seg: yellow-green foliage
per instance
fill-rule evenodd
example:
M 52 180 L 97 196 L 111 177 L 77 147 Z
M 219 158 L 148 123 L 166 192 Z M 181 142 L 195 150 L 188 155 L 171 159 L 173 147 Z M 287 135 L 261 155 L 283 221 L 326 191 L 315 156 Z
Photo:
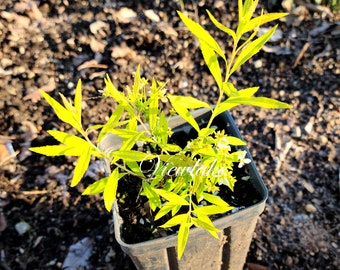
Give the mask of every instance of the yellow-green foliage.
M 60 131 L 48 131 L 51 136 L 62 144 L 58 145 L 29 148 L 34 152 L 50 156 L 66 155 L 79 157 L 75 168 L 71 186 L 77 185 L 83 177 L 92 158 L 107 159 L 111 164 L 113 169 L 110 175 L 95 182 L 86 188 L 84 195 L 103 193 L 105 207 L 109 212 L 115 199 L 120 179 L 127 174 L 137 177 L 142 183 L 141 195 L 148 197 L 150 207 L 155 213 L 156 220 L 168 214 L 172 216 L 162 227 L 167 228 L 179 225 L 178 240 L 178 258 L 182 256 L 192 226 L 201 227 L 218 239 L 218 233 L 209 216 L 224 213 L 234 208 L 217 195 L 221 185 L 227 185 L 232 191 L 236 180 L 232 175 L 234 164 L 241 166 L 250 162 L 243 150 L 232 151 L 231 146 L 246 145 L 243 141 L 215 129 L 211 126 L 214 118 L 224 111 L 243 104 L 271 108 L 290 108 L 287 104 L 268 98 L 254 96 L 259 88 L 255 87 L 238 90 L 228 81 L 230 77 L 240 66 L 257 53 L 270 38 L 277 27 L 275 26 L 262 36 L 256 37 L 259 26 L 282 17 L 284 13 L 262 14 L 254 19 L 253 17 L 258 1 L 248 0 L 244 2 L 239 0 L 239 24 L 235 31 L 223 25 L 208 11 L 208 15 L 215 26 L 233 39 L 232 54 L 228 59 L 217 41 L 201 26 L 187 17 L 181 12 L 177 12 L 187 28 L 198 38 L 204 60 L 216 82 L 219 89 L 219 97 L 217 103 L 212 105 L 190 96 L 171 95 L 166 93 L 166 85 L 153 79 L 150 83 L 140 76 L 140 68 L 138 67 L 134 76 L 134 83 L 123 92 L 118 90 L 107 75 L 105 79 L 104 97 L 115 99 L 117 107 L 105 124 L 86 127 L 83 126 L 81 105 L 82 101 L 81 82 L 78 83 L 73 104 L 61 95 L 63 105 L 42 91 L 42 95 L 62 121 L 71 125 L 80 134 L 76 136 Z M 168 142 L 172 132 L 168 125 L 168 119 L 159 104 L 170 101 L 173 110 L 197 131 L 198 137 L 188 142 L 184 149 Z M 207 107 L 212 113 L 207 126 L 201 128 L 189 110 Z M 121 144 L 108 154 L 98 147 L 108 133 L 115 136 Z M 156 164 L 151 172 L 142 171 L 141 164 L 148 160 L 153 160 Z M 100 131 L 95 142 L 91 141 L 88 135 L 92 128 Z M 157 150 L 153 152 L 148 151 L 142 152 L 136 149 L 137 144 L 139 148 Z M 223 70 L 220 66 L 218 57 L 224 62 Z

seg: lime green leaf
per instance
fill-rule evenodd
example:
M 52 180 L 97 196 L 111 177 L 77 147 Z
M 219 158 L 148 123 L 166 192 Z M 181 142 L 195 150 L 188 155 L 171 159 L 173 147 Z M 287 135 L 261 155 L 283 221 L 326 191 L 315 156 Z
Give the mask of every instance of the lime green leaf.
M 237 106 L 241 104 L 231 103 L 227 102 L 228 100 L 225 101 L 221 103 L 217 105 L 219 106 L 216 106 L 213 112 L 213 117 L 215 117 L 220 114 L 226 111 L 231 109 L 232 108 Z
M 157 123 L 158 104 L 159 100 L 157 92 L 157 84 L 155 80 L 153 78 L 151 88 L 150 104 L 149 107 L 149 123 L 151 130 L 155 130 Z
M 190 96 L 179 96 L 169 95 L 171 96 L 171 100 L 175 103 L 179 103 L 183 106 L 188 109 L 207 108 L 211 109 L 210 105 L 209 104 L 205 102 Z
M 242 29 L 242 34 L 255 29 L 263 24 L 276 20 L 280 18 L 288 15 L 288 13 L 271 13 L 267 14 L 264 14 L 255 18 L 251 19 L 250 21 L 246 23 Z
M 289 104 L 272 99 L 264 97 L 230 97 L 224 102 L 231 104 L 235 104 L 236 106 L 241 104 L 246 105 L 258 106 L 259 107 L 277 109 L 288 109 L 292 107 Z
M 275 31 L 277 27 L 278 26 L 275 26 L 272 28 L 263 35 L 250 43 L 242 50 L 235 61 L 235 62 L 230 72 L 231 75 L 234 71 L 235 71 L 243 64 L 253 56 L 259 52 L 263 46 L 271 37 Z
M 227 95 L 228 96 L 237 96 L 239 95 L 237 90 L 233 84 L 229 82 L 223 82 L 223 90 Z
M 71 187 L 73 187 L 77 185 L 81 180 L 85 173 L 89 165 L 90 160 L 91 156 L 91 148 L 89 147 L 87 147 L 79 158 L 75 167 L 73 177 L 71 183 Z
M 243 17 L 247 22 L 251 19 L 258 4 L 258 1 L 260 0 L 245 0 L 243 7 Z
M 106 211 L 111 211 L 113 203 L 116 198 L 116 194 L 118 185 L 118 182 L 121 177 L 121 176 L 117 167 L 114 171 L 112 171 L 108 178 L 107 182 L 104 189 L 103 195 L 105 208 L 108 210 Z
M 128 101 L 124 94 L 119 91 L 118 90 L 113 84 L 109 76 L 107 75 L 105 79 L 104 77 L 104 81 L 106 86 L 103 92 L 103 96 L 106 97 L 111 97 L 115 99 L 119 104 L 124 104 L 128 103 Z
M 243 146 L 247 144 L 242 140 L 236 137 L 232 136 L 227 136 L 226 139 L 228 143 L 229 144 L 235 146 Z
M 188 216 L 188 214 L 181 214 L 177 215 L 173 217 L 164 224 L 159 227 L 165 228 L 169 228 L 180 224 L 183 223 L 187 222 Z
M 210 105 L 207 103 L 199 100 L 193 97 L 187 96 L 178 96 L 168 95 L 168 97 L 170 101 L 172 106 L 179 115 L 193 127 L 196 131 L 200 130 L 198 125 L 196 121 L 193 116 L 192 116 L 188 110 L 188 108 L 192 109 L 201 108 L 203 107 L 211 109 Z
M 138 65 L 135 73 L 133 87 L 133 97 L 136 98 L 138 97 L 138 95 L 140 87 L 140 79 L 141 81 L 140 74 L 140 65 Z
M 143 190 L 141 193 L 141 195 L 143 195 L 147 197 L 148 199 L 150 208 L 154 211 L 156 210 L 156 208 L 161 206 L 161 201 L 158 194 L 155 192 L 153 190 L 150 186 L 146 181 L 143 181 L 142 184 Z
M 236 33 L 231 29 L 227 27 L 221 23 L 217 21 L 215 17 L 208 11 L 210 10 L 206 10 L 206 11 L 208 14 L 210 19 L 217 28 L 226 33 L 232 37 L 234 41 L 235 44 L 236 42 Z
M 214 232 L 213 236 L 218 239 L 218 237 L 217 232 L 221 231 L 215 227 L 212 222 L 208 223 L 206 219 L 203 219 L 203 217 L 208 217 L 204 215 L 199 216 L 201 217 L 196 218 L 192 218 L 193 223 L 196 227 L 200 227 L 210 232 Z M 209 218 L 208 219 L 209 221 Z
M 173 207 L 172 206 L 172 211 L 171 212 L 172 216 L 175 216 L 180 209 L 181 209 L 181 205 L 172 205 Z
M 75 147 L 80 147 L 84 150 L 84 146 L 90 144 L 87 141 L 79 137 L 65 132 L 54 130 L 50 130 L 48 131 L 47 131 L 50 135 L 58 141 L 66 145 L 67 145 Z
M 168 200 L 168 204 L 179 205 L 189 205 L 189 203 L 182 197 L 172 192 L 167 191 L 162 189 L 158 189 L 152 188 L 152 190 L 162 197 Z
M 129 137 L 130 138 L 125 139 L 120 149 L 122 151 L 129 151 L 144 134 L 142 133 L 144 132 L 137 132 L 136 134 Z
M 167 144 L 162 148 L 165 150 L 171 152 L 178 152 L 182 150 L 180 146 L 172 144 Z
M 97 181 L 90 185 L 83 191 L 82 195 L 93 195 L 98 194 L 103 192 L 105 187 L 108 180 L 108 176 Z
M 238 91 L 239 96 L 246 97 L 252 97 L 259 89 L 259 87 L 253 87 L 244 89 Z
M 243 16 L 243 11 L 244 13 L 243 8 L 243 0 L 238 0 L 238 12 L 239 10 L 238 15 L 238 20 L 240 23 Z
M 231 206 L 225 207 L 227 206 L 215 205 L 208 205 L 210 206 L 206 206 L 200 207 L 194 210 L 194 212 L 198 215 L 211 215 L 224 213 L 234 208 Z
M 162 206 L 156 215 L 154 219 L 157 220 L 159 219 L 170 212 L 174 207 L 175 206 L 170 204 L 166 204 Z
M 222 85 L 222 76 L 220 66 L 216 55 L 213 49 L 204 42 L 200 42 L 200 48 L 205 62 L 210 71 L 214 78 L 219 88 L 221 89 Z
M 77 148 L 72 146 L 60 145 L 50 145 L 52 146 L 33 147 L 29 148 L 30 151 L 48 156 L 62 156 L 60 155 L 69 156 L 80 156 L 83 152 L 84 151 L 83 148 Z
M 124 112 L 124 107 L 120 104 L 119 104 L 108 120 L 103 127 L 98 136 L 98 142 L 100 142 L 105 136 L 108 133 L 114 128 L 120 125 L 121 124 L 119 121 L 121 118 Z
M 172 105 L 172 106 L 177 113 L 197 131 L 201 130 L 200 129 L 196 121 L 192 115 L 190 113 L 187 108 L 184 107 L 183 104 L 177 103 L 175 98 L 171 95 L 168 95 L 168 97 Z
M 77 121 L 81 123 L 82 105 L 82 84 L 80 79 L 79 79 L 77 84 L 75 94 L 74 105 L 76 112 L 77 117 Z
M 226 61 L 226 59 L 223 51 L 219 45 L 211 35 L 201 26 L 197 23 L 193 21 L 179 11 L 177 11 L 178 14 L 182 21 L 191 32 L 193 34 L 198 38 L 200 42 L 204 42 L 210 47 L 219 55 Z
M 53 109 L 55 112 L 58 118 L 62 121 L 69 124 L 74 128 L 81 133 L 83 133 L 81 124 L 74 116 L 71 111 L 68 110 L 64 107 L 57 101 L 45 92 L 46 91 L 40 90 L 40 93 Z
M 182 256 L 188 239 L 190 228 L 192 225 L 192 223 L 182 223 L 180 226 L 178 234 L 178 258 L 179 260 Z
M 204 199 L 212 204 L 224 207 L 226 208 L 231 207 L 229 204 L 219 197 L 211 194 L 205 193 L 201 194 L 203 195 Z
M 134 161 L 140 161 L 149 160 L 155 158 L 156 158 L 156 156 L 151 154 L 146 153 L 137 151 L 135 150 L 119 150 L 111 153 L 109 154 L 112 155 L 116 160 L 121 159 L 122 159 L 127 162 Z
M 142 172 L 140 167 L 137 162 L 133 161 L 129 161 L 131 162 L 126 162 L 127 166 L 136 174 L 141 177 L 144 177 L 144 174 Z

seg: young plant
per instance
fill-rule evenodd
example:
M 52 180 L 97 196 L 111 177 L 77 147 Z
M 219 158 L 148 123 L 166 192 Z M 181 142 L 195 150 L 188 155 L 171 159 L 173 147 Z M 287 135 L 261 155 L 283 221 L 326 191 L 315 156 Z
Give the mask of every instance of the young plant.
M 230 76 L 261 49 L 274 33 L 277 25 L 261 36 L 257 37 L 258 28 L 263 24 L 277 19 L 286 15 L 282 13 L 262 14 L 254 19 L 253 14 L 258 4 L 258 0 L 239 1 L 239 22 L 236 31 L 223 25 L 207 10 L 208 15 L 214 25 L 232 38 L 233 43 L 231 55 L 227 57 L 218 43 L 203 27 L 178 11 L 179 16 L 188 29 L 198 38 L 202 54 L 205 62 L 215 80 L 219 90 L 218 100 L 214 106 L 193 97 L 166 94 L 166 84 L 152 79 L 151 83 L 140 76 L 140 66 L 136 71 L 132 87 L 127 86 L 125 91 L 119 91 L 113 84 L 108 76 L 104 79 L 105 87 L 102 93 L 105 98 L 113 98 L 118 105 L 105 124 L 84 127 L 82 123 L 82 102 L 81 81 L 77 85 L 73 104 L 60 94 L 63 105 L 41 90 L 44 98 L 54 110 L 59 119 L 71 125 L 79 134 L 78 136 L 59 131 L 47 131 L 52 136 L 62 144 L 58 145 L 29 148 L 34 152 L 50 156 L 66 155 L 79 157 L 70 186 L 78 185 L 84 175 L 92 158 L 106 159 L 113 169 L 110 174 L 88 186 L 82 194 L 87 195 L 102 193 L 106 209 L 110 211 L 115 200 L 119 181 L 128 173 L 141 181 L 142 188 L 140 195 L 146 196 L 150 207 L 155 214 L 154 219 L 157 220 L 165 216 L 171 216 L 161 227 L 166 228 L 178 226 L 178 258 L 182 256 L 192 226 L 201 227 L 210 233 L 213 237 L 218 238 L 218 231 L 211 219 L 212 215 L 226 213 L 233 208 L 219 196 L 219 189 L 224 185 L 233 190 L 236 180 L 233 175 L 234 166 L 241 167 L 250 162 L 244 150 L 231 150 L 246 144 L 241 140 L 211 126 L 215 117 L 225 111 L 242 104 L 271 108 L 290 108 L 288 104 L 268 98 L 254 96 L 260 87 L 254 87 L 238 90 L 229 81 Z M 184 148 L 170 142 L 172 131 L 168 124 L 168 118 L 160 106 L 162 102 L 170 102 L 172 109 L 197 131 L 198 137 L 188 141 Z M 211 111 L 211 116 L 206 126 L 201 127 L 190 113 L 191 109 L 206 108 Z M 108 153 L 100 148 L 101 143 L 106 136 L 111 136 L 115 142 L 115 146 Z M 98 136 L 94 142 L 89 139 L 89 132 L 94 129 L 98 130 Z M 153 165 L 152 169 L 144 170 L 143 163 L 150 161 Z M 222 70 L 218 57 L 224 65 Z

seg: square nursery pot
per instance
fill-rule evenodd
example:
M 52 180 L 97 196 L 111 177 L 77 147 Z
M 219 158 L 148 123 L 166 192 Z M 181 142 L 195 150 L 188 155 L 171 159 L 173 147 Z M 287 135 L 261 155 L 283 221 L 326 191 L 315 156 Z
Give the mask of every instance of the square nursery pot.
M 256 202 L 246 206 L 238 206 L 234 212 L 226 215 L 214 220 L 214 224 L 220 231 L 220 240 L 215 239 L 207 232 L 200 228 L 194 228 L 190 229 L 189 238 L 184 253 L 181 259 L 177 261 L 177 234 L 168 236 L 134 244 L 128 244 L 124 242 L 122 231 L 123 220 L 119 214 L 118 206 L 115 201 L 113 208 L 113 213 L 115 236 L 123 251 L 130 256 L 137 269 L 164 270 L 169 269 L 173 270 L 180 269 L 186 270 L 191 269 L 220 269 L 239 270 L 243 268 L 256 224 L 258 216 L 263 212 L 268 192 L 255 166 L 248 149 L 245 147 L 239 147 L 247 151 L 247 155 L 251 159 L 251 163 L 246 165 L 246 170 L 250 177 L 248 181 L 240 180 L 236 182 L 248 182 L 248 192 L 257 194 Z M 213 124 L 220 129 L 225 129 L 228 134 L 241 138 L 240 132 L 236 126 L 234 120 L 228 112 L 224 112 L 215 119 Z M 174 131 L 174 136 L 188 137 L 190 133 L 194 132 L 190 125 L 186 124 L 182 118 L 178 117 L 174 117 L 170 119 L 169 125 Z M 205 108 L 192 112 L 198 123 L 204 124 L 204 119 L 208 119 L 209 113 Z M 108 151 L 113 148 L 114 140 L 113 136 L 108 135 L 101 143 L 101 149 Z M 107 168 L 109 172 L 109 166 L 107 163 Z

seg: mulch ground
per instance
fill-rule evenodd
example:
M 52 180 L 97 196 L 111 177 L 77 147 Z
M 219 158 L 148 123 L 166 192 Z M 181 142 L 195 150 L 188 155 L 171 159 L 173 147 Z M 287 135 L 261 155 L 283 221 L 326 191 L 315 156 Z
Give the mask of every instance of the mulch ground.
M 72 250 L 79 252 L 80 243 L 87 247 L 88 262 L 80 267 L 94 269 L 135 269 L 130 260 L 121 250 L 114 238 L 111 215 L 105 211 L 100 197 L 80 197 L 83 187 L 70 188 L 68 184 L 74 167 L 74 158 L 50 158 L 30 153 L 28 147 L 52 143 L 45 130 L 52 129 L 70 130 L 69 126 L 61 124 L 46 103 L 40 99 L 38 89 L 43 89 L 56 98 L 60 92 L 71 99 L 78 79 L 82 79 L 84 92 L 85 124 L 102 122 L 112 109 L 112 104 L 100 98 L 104 75 L 108 73 L 116 85 L 122 88 L 133 79 L 131 75 L 140 63 L 143 76 L 168 82 L 169 92 L 192 95 L 213 103 L 216 99 L 216 87 L 203 62 L 197 42 L 183 26 L 176 14 L 181 1 L 69 1 L 65 0 L 19 1 L 2 0 L 0 6 L 0 228 L 0 269 L 60 269 L 67 264 Z M 264 1 L 272 4 L 262 6 L 270 11 L 287 11 L 291 14 L 280 22 L 279 30 L 274 39 L 263 50 L 231 78 L 239 88 L 255 85 L 260 85 L 262 95 L 273 97 L 292 104 L 293 109 L 284 111 L 270 111 L 256 108 L 240 107 L 231 111 L 240 128 L 269 191 L 266 209 L 259 219 L 248 255 L 246 269 L 338 269 L 340 264 L 339 215 L 340 97 L 339 81 L 340 67 L 340 16 L 326 6 L 309 4 L 305 1 Z M 228 40 L 209 23 L 204 9 L 208 9 L 225 24 L 234 27 L 237 19 L 237 1 L 202 0 L 198 1 L 185 1 L 184 5 L 190 17 L 201 22 L 224 43 L 228 52 Z M 90 181 L 102 173 L 98 164 L 94 163 L 86 177 Z M 296 2 L 292 7 L 286 3 Z

